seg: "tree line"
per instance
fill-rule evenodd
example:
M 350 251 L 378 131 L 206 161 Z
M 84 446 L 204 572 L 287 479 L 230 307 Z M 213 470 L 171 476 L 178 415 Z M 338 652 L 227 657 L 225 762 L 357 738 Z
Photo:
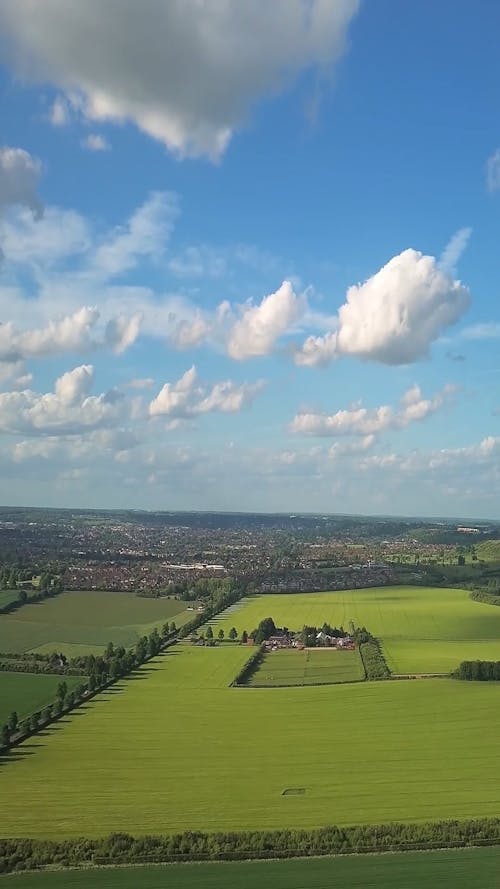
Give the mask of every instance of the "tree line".
M 474 661 L 463 661 L 459 666 L 452 674 L 453 677 L 461 680 L 472 681 L 500 681 L 500 661 L 483 661 L 478 660 Z
M 61 576 L 52 574 L 48 571 L 41 574 L 38 588 L 32 587 L 29 592 L 26 588 L 18 588 L 17 585 L 21 569 L 4 569 L 0 573 L 0 589 L 5 590 L 12 589 L 18 593 L 16 598 L 0 607 L 0 614 L 4 614 L 11 613 L 24 605 L 28 602 L 33 603 L 39 602 L 63 592 L 64 588 Z M 31 572 L 23 572 L 29 573 L 31 578 Z
M 6 873 L 55 867 L 69 867 L 128 864 L 165 863 L 183 861 L 265 859 L 390 852 L 495 845 L 500 842 L 500 818 L 484 818 L 475 820 L 428 822 L 415 824 L 397 823 L 343 827 L 331 826 L 308 830 L 284 829 L 269 831 L 218 832 L 210 833 L 191 831 L 165 836 L 145 836 L 137 837 L 124 833 L 116 833 L 100 838 L 78 838 L 66 840 L 10 839 L 0 840 L 0 873 Z

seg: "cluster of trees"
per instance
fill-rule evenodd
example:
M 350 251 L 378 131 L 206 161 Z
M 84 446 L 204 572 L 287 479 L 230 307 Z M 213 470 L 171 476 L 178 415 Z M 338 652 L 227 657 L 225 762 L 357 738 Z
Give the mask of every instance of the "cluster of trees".
M 204 577 L 196 579 L 180 580 L 169 584 L 164 588 L 159 588 L 152 590 L 146 590 L 138 592 L 138 596 L 149 598 L 157 598 L 166 596 L 170 597 L 179 598 L 186 601 L 196 601 L 202 599 L 213 600 L 215 596 L 222 594 L 231 594 L 236 589 L 237 583 L 234 577 L 217 578 L 213 577 Z
M 343 627 L 338 628 L 330 626 L 326 621 L 320 628 L 313 626 L 304 626 L 299 636 L 300 641 L 307 647 L 314 647 L 318 645 L 317 636 L 320 631 L 333 638 L 345 638 L 348 634 Z
M 80 659 L 68 659 L 64 654 L 55 652 L 49 655 L 41 654 L 33 652 L 25 652 L 21 653 L 0 653 L 0 671 L 42 674 L 85 675 L 85 670 L 76 661 Z
M 257 628 L 252 631 L 251 636 L 256 644 L 260 645 L 260 644 L 276 634 L 277 628 L 272 617 L 268 617 L 261 620 Z M 288 632 L 287 628 L 283 628 L 285 632 Z
M 463 661 L 452 675 L 458 679 L 469 681 L 500 681 L 500 661 Z
M 473 584 L 469 585 L 469 589 L 471 589 L 471 598 L 476 601 L 483 602 L 487 604 L 500 605 L 500 578 L 490 578 L 482 584 Z
M 51 867 L 71 867 L 112 864 L 164 863 L 191 860 L 224 860 L 307 857 L 326 855 L 452 848 L 498 844 L 500 840 L 500 818 L 484 818 L 479 820 L 430 822 L 414 824 L 395 823 L 380 825 L 363 825 L 342 828 L 335 826 L 307 830 L 285 829 L 274 831 L 258 831 L 205 833 L 192 831 L 166 836 L 146 836 L 136 837 L 123 833 L 117 833 L 101 838 L 60 840 L 8 839 L 0 841 L 0 873 L 7 873 Z
M 365 672 L 366 679 L 373 680 L 386 679 L 390 677 L 390 672 L 386 662 L 379 641 L 364 627 L 354 629 L 353 636 L 358 645 Z
M 206 645 L 211 646 L 216 644 L 216 638 L 219 642 L 223 642 L 225 638 L 225 633 L 222 627 L 217 631 L 217 637 L 214 634 L 213 628 L 209 625 L 205 633 L 200 634 L 199 638 L 204 641 Z M 238 639 L 238 633 L 235 627 L 232 627 L 229 631 L 227 637 L 229 641 L 234 642 Z M 196 631 L 194 631 L 192 635 L 196 635 Z

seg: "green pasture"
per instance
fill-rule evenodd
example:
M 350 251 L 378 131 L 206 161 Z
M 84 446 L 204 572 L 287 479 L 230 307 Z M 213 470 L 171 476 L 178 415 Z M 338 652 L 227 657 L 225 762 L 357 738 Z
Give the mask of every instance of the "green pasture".
M 500 731 L 500 684 L 470 683 L 451 680 L 365 682 L 300 688 L 244 689 L 227 686 L 249 655 L 246 646 L 197 647 L 176 645 L 146 665 L 133 678 L 119 682 L 2 758 L 0 769 L 0 797 L 9 801 L 3 808 L 0 829 L 3 836 L 73 837 L 122 831 L 147 834 L 195 830 L 274 829 L 284 827 L 316 828 L 322 825 L 473 818 L 499 814 L 500 787 L 497 750 Z M 302 793 L 284 793 L 300 787 Z
M 272 616 L 276 624 L 297 630 L 306 625 L 321 626 L 324 621 L 348 629 L 351 621 L 358 626 L 365 626 L 382 642 L 385 656 L 390 670 L 395 673 L 448 672 L 456 667 L 461 661 L 481 658 L 500 660 L 500 607 L 473 601 L 466 590 L 422 587 L 399 586 L 319 593 L 263 595 L 245 599 L 210 622 L 216 634 L 221 626 L 226 633 L 234 625 L 240 633 L 245 629 L 250 633 L 266 616 Z
M 175 865 L 26 874 L 0 878 L 0 885 L 8 889 L 240 889 L 330 889 L 335 886 L 353 889 L 421 889 L 426 886 L 442 889 L 497 889 L 500 869 L 500 848 L 490 848 L 398 854 L 249 862 L 230 862 Z
M 54 702 L 58 684 L 64 679 L 70 691 L 83 681 L 82 677 L 8 672 L 0 672 L 0 725 L 6 721 L 12 711 L 16 711 L 20 720 L 24 718 Z
M 140 636 L 150 633 L 152 629 L 174 619 L 178 627 L 193 617 L 193 612 L 187 611 L 185 603 L 175 599 L 138 597 L 134 593 L 93 591 L 64 592 L 55 597 L 25 606 L 12 614 L 0 615 L 0 651 L 5 652 L 35 651 L 45 653 L 61 651 L 69 656 L 89 653 L 100 654 L 109 641 L 128 647 L 134 645 Z
M 328 648 L 313 650 L 285 649 L 266 653 L 256 672 L 251 675 L 247 685 L 253 687 L 274 687 L 299 686 L 361 681 L 365 679 L 365 673 L 358 649 L 342 651 Z
M 16 588 L 11 590 L 0 590 L 0 608 L 5 606 L 18 599 L 18 594 L 19 592 Z
M 484 561 L 494 563 L 500 563 L 500 540 L 489 540 L 479 543 L 475 547 L 477 558 Z

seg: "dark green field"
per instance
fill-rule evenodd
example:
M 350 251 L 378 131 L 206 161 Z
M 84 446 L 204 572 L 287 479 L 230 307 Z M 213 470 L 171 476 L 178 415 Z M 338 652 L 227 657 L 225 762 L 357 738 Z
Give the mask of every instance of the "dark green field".
M 356 889 L 421 889 L 426 886 L 430 889 L 497 889 L 500 884 L 500 847 L 479 849 L 363 856 L 340 858 L 301 859 L 273 862 L 212 863 L 130 868 L 117 868 L 89 871 L 72 871 L 9 876 L 0 878 L 0 885 L 6 889 L 237 889 L 329 889 L 333 887 Z
M 300 686 L 362 681 L 366 676 L 358 649 L 345 651 L 325 648 L 303 650 L 289 649 L 267 652 L 256 670 L 251 676 L 247 684 L 252 687 L 275 687 Z
M 16 711 L 20 720 L 24 718 L 54 702 L 58 685 L 64 679 L 70 691 L 82 682 L 85 678 L 78 676 L 49 675 L 9 672 L 0 672 L 0 725 L 6 721 L 12 711 Z

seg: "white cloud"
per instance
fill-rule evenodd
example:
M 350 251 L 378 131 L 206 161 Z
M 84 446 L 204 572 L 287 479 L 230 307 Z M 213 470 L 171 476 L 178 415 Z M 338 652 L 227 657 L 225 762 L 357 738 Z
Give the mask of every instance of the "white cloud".
M 116 423 L 121 414 L 121 402 L 112 391 L 95 396 L 87 394 L 93 379 L 93 367 L 85 365 L 64 374 L 56 380 L 54 392 L 40 394 L 28 389 L 17 392 L 0 393 L 0 431 L 15 434 L 25 434 L 40 435 L 46 434 L 73 435 Z
M 124 315 L 120 315 L 111 319 L 106 326 L 106 330 L 105 334 L 107 343 L 117 355 L 123 353 L 128 347 L 134 343 L 138 336 L 140 331 L 142 320 L 142 313 L 136 313 L 130 317 Z
M 93 152 L 98 152 L 109 151 L 111 146 L 105 137 L 99 134 L 90 133 L 82 141 L 82 146 L 87 149 Z
M 0 148 L 0 212 L 6 207 L 14 205 L 22 205 L 28 208 L 36 219 L 40 218 L 43 213 L 43 206 L 37 194 L 37 188 L 41 172 L 41 163 L 26 151 L 20 148 L 4 146 Z
M 486 166 L 486 176 L 487 188 L 491 193 L 500 189 L 500 148 L 497 148 L 493 154 L 488 158 Z
M 267 296 L 257 305 L 247 304 L 243 309 L 240 317 L 234 324 L 229 334 L 228 345 L 228 354 L 237 361 L 252 357 L 267 355 L 271 353 L 278 338 L 284 334 L 300 319 L 306 308 L 305 298 L 295 295 L 290 281 L 284 281 L 277 291 Z
M 31 213 L 26 210 L 21 209 L 11 214 L 3 223 L 1 233 L 1 241 L 6 260 L 17 264 L 49 267 L 69 257 L 77 258 L 89 249 L 91 236 L 86 222 L 77 212 L 54 207 L 47 207 L 41 220 L 35 221 Z
M 211 387 L 199 383 L 194 364 L 180 379 L 173 383 L 166 383 L 149 405 L 149 416 L 167 416 L 175 420 L 192 418 L 199 415 L 215 411 L 229 413 L 239 412 L 242 408 L 249 404 L 264 385 L 262 381 L 252 384 L 237 384 L 231 381 L 218 382 Z
M 221 156 L 233 133 L 257 100 L 280 90 L 301 71 L 315 66 L 332 67 L 345 50 L 347 29 L 358 8 L 359 0 L 278 0 L 256 7 L 252 0 L 198 2 L 191 0 L 174 3 L 164 0 L 107 0 L 106 4 L 95 0 L 47 0 L 30 3 L 29 16 L 20 0 L 4 0 L 0 7 L 0 28 L 9 47 L 9 57 L 18 71 L 33 79 L 53 82 L 69 96 L 78 91 L 83 114 L 92 121 L 130 121 L 180 155 Z
M 469 227 L 464 227 L 456 232 L 449 241 L 440 259 L 439 265 L 440 269 L 449 275 L 456 275 L 456 267 L 461 256 L 466 248 L 473 229 Z
M 470 340 L 479 340 L 500 339 L 500 322 L 482 322 L 467 327 L 460 331 L 458 338 Z
M 362 436 L 365 442 L 373 443 L 372 437 L 390 429 L 404 429 L 413 422 L 422 420 L 439 410 L 449 399 L 456 390 L 454 386 L 447 385 L 431 399 L 424 399 L 419 387 L 415 385 L 403 395 L 398 410 L 386 405 L 371 409 L 357 405 L 347 410 L 339 410 L 333 414 L 302 412 L 296 415 L 290 425 L 290 432 L 318 436 Z
M 337 330 L 323 337 L 309 338 L 295 356 L 296 364 L 320 365 L 335 357 L 352 356 L 391 365 L 407 364 L 424 357 L 440 333 L 459 319 L 469 306 L 469 292 L 461 283 L 439 268 L 434 257 L 424 255 L 410 248 L 393 258 L 374 275 L 362 284 L 348 288 L 346 301 L 339 309 Z
M 104 274 L 107 279 L 130 270 L 136 266 L 140 258 L 157 258 L 164 252 L 178 213 L 178 200 L 175 194 L 168 192 L 152 192 L 144 204 L 133 213 L 125 227 L 120 227 L 110 234 L 105 242 L 98 247 L 93 258 L 94 271 Z

